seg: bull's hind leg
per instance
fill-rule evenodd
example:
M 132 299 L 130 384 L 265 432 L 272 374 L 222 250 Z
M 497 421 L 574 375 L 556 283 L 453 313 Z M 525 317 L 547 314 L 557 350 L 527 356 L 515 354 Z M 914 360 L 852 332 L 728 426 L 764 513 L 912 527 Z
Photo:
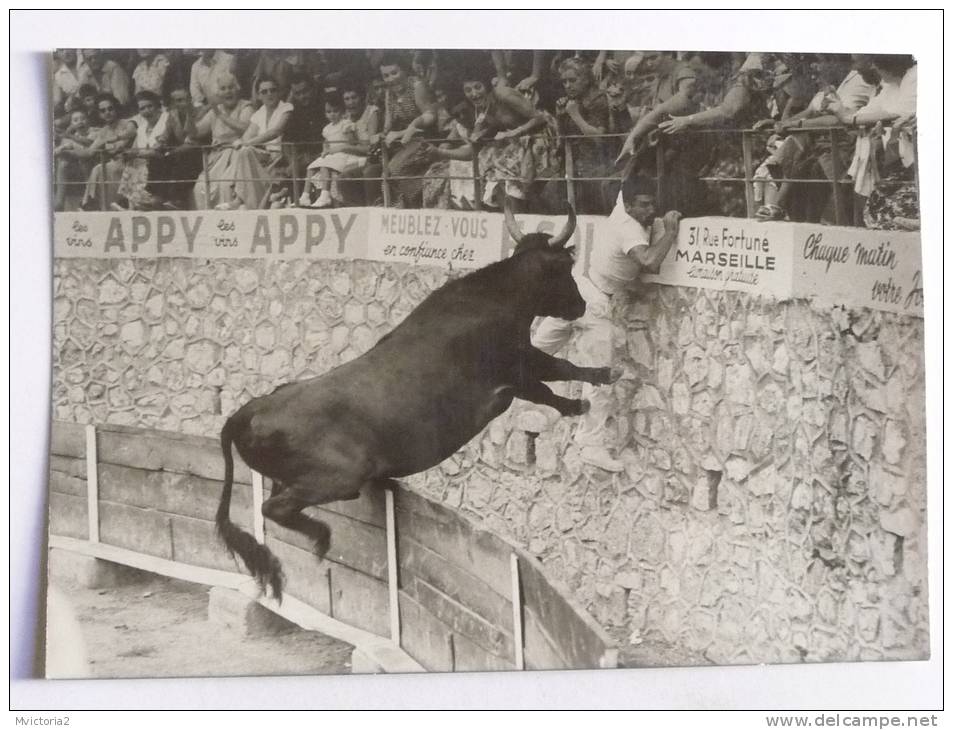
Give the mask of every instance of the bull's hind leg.
M 331 531 L 327 524 L 303 513 L 305 508 L 343 500 L 356 499 L 360 493 L 360 484 L 349 488 L 327 489 L 286 485 L 275 490 L 270 498 L 262 504 L 262 514 L 267 518 L 286 528 L 300 533 L 312 540 L 314 554 L 322 560 L 330 547 Z

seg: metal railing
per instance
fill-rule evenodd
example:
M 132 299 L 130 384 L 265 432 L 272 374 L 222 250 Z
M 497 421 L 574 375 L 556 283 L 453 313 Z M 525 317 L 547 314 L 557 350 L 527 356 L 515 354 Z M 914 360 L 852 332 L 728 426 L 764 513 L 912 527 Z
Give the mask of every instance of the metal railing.
M 764 145 L 756 148 L 756 141 L 776 133 L 773 129 L 709 129 L 687 130 L 679 135 L 740 135 L 743 173 L 741 177 L 701 175 L 695 178 L 699 182 L 744 184 L 746 217 L 754 217 L 756 208 L 755 184 L 762 182 L 830 185 L 836 224 L 850 223 L 842 220 L 844 186 L 854 182 L 844 176 L 843 164 L 837 151 L 839 140 L 846 141 L 847 127 L 830 127 L 800 128 L 787 133 L 793 135 L 823 136 L 830 146 L 832 170 L 829 178 L 771 178 L 767 180 L 755 177 L 755 168 L 768 154 Z M 163 156 L 200 151 L 202 163 L 198 179 L 163 179 L 151 182 L 159 184 L 202 184 L 206 201 L 212 200 L 212 183 L 262 182 L 268 184 L 269 191 L 276 186 L 290 187 L 291 202 L 297 201 L 306 179 L 299 175 L 295 161 L 300 148 L 317 149 L 321 141 L 310 143 L 282 143 L 280 154 L 274 147 L 258 146 L 252 148 L 286 162 L 283 175 L 260 178 L 211 179 L 210 160 L 215 152 L 228 149 L 230 145 L 196 145 L 162 151 Z M 509 141 L 488 140 L 479 143 L 443 138 L 415 138 L 414 140 L 436 145 L 473 146 L 470 175 L 395 175 L 390 172 L 392 153 L 385 144 L 380 145 L 380 175 L 338 175 L 337 182 L 380 183 L 380 198 L 385 208 L 394 206 L 391 184 L 412 180 L 456 180 L 473 182 L 474 187 L 473 208 L 483 210 L 483 187 L 486 182 L 480 165 L 479 150 L 483 145 L 505 144 Z M 596 135 L 562 135 L 556 139 L 562 156 L 562 173 L 550 176 L 535 176 L 532 181 L 541 183 L 564 182 L 569 202 L 578 209 L 578 183 L 620 181 L 621 172 L 599 176 L 577 176 L 572 142 L 580 141 L 606 145 L 607 141 L 625 138 L 625 133 L 607 133 Z M 664 205 L 663 191 L 666 174 L 665 159 L 671 140 L 665 135 L 654 135 L 655 159 L 654 179 L 657 184 L 660 205 Z M 109 210 L 108 187 L 111 183 L 101 173 L 97 198 L 100 210 Z M 99 152 L 98 161 L 104 171 L 107 163 L 117 157 L 136 158 L 136 151 L 131 149 L 121 152 Z M 497 183 L 520 182 L 522 178 L 497 175 L 491 181 Z M 607 148 L 605 158 L 607 172 L 613 169 L 612 156 Z M 69 186 L 88 186 L 86 181 L 57 182 Z M 262 199 L 254 208 L 267 207 L 268 194 Z M 636 153 L 641 154 L 651 147 L 642 147 Z

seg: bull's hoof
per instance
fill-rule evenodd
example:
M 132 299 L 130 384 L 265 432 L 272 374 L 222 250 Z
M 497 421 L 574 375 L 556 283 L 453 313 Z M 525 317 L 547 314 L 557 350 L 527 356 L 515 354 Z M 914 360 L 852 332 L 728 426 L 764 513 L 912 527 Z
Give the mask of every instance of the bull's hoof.
M 604 368 L 598 368 L 596 377 L 593 382 L 594 385 L 608 385 L 614 383 L 621 378 L 623 374 L 623 369 L 614 367 L 612 368 L 606 367 Z

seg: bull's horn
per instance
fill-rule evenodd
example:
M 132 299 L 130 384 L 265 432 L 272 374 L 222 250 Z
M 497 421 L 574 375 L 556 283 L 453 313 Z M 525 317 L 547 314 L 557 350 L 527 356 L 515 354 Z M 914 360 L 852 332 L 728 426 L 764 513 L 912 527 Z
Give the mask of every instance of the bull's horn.
M 507 230 L 515 243 L 519 244 L 523 238 L 523 234 L 517 221 L 516 220 L 508 199 L 504 200 L 504 218 Z
M 576 215 L 574 209 L 568 201 L 566 205 L 568 218 L 567 222 L 563 230 L 558 235 L 551 238 L 550 245 L 561 249 L 569 240 L 575 230 L 576 222 Z

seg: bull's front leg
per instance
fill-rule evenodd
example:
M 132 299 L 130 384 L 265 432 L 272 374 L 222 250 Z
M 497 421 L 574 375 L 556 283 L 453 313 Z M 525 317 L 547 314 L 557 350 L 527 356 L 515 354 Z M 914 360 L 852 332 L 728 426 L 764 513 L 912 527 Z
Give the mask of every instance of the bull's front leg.
M 622 369 L 611 367 L 588 367 L 578 366 L 565 359 L 555 357 L 533 347 L 529 347 L 523 351 L 522 366 L 528 380 L 549 381 L 580 381 L 596 385 L 607 385 L 616 382 L 623 373 Z
M 555 409 L 563 416 L 579 416 L 588 412 L 590 407 L 589 401 L 584 399 L 570 399 L 557 395 L 544 383 L 537 381 L 523 384 L 514 392 L 515 397 L 534 403 L 551 407 Z

